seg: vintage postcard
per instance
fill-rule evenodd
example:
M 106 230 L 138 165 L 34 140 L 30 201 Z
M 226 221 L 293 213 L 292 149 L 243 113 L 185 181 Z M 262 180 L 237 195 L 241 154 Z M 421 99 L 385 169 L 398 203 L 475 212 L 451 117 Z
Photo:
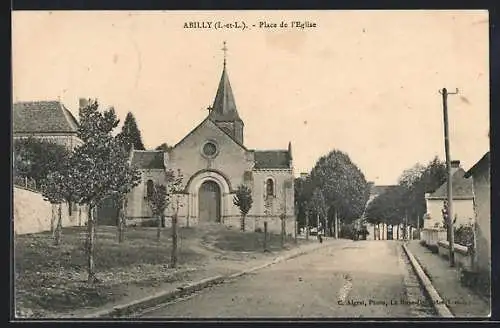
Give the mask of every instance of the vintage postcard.
M 386 319 L 490 317 L 490 274 L 491 270 L 489 116 L 489 20 L 488 11 L 277 11 L 14 11 L 12 15 L 13 75 L 13 193 L 12 232 L 14 236 L 13 319 L 153 318 L 160 320 L 182 319 L 267 318 L 371 318 Z

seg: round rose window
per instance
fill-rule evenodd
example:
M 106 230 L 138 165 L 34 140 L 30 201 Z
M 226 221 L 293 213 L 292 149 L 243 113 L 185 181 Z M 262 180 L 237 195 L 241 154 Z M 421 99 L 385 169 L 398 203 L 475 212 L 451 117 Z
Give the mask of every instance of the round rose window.
M 216 155 L 217 149 L 216 145 L 215 144 L 211 142 L 207 142 L 203 147 L 203 154 L 208 157 L 212 157 Z

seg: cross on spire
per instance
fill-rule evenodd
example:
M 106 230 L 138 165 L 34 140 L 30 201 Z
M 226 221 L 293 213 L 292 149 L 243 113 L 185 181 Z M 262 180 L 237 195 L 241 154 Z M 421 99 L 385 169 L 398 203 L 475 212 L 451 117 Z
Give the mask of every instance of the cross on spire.
M 223 41 L 223 48 L 220 50 L 223 50 L 224 54 L 224 68 L 226 65 L 226 58 L 228 49 L 226 45 L 226 41 Z

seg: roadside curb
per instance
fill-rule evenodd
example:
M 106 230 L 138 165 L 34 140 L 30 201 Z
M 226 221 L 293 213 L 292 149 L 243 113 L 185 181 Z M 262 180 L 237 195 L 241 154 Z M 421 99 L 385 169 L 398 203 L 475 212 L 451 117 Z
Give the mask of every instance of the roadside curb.
M 431 298 L 432 304 L 434 308 L 440 317 L 453 318 L 454 316 L 441 297 L 420 265 L 415 257 L 410 251 L 405 244 L 402 244 L 402 247 L 406 254 L 418 278 L 425 290 L 428 296 Z
M 289 254 L 278 257 L 269 262 L 238 272 L 228 275 L 219 275 L 194 282 L 184 287 L 173 290 L 160 292 L 147 297 L 124 304 L 115 306 L 111 309 L 102 310 L 83 316 L 83 318 L 95 319 L 100 318 L 108 318 L 126 315 L 150 308 L 159 303 L 165 303 L 181 297 L 203 289 L 213 285 L 220 284 L 228 280 L 234 279 L 265 268 L 273 265 L 308 253 L 319 249 L 328 247 L 335 244 L 330 241 L 308 248 L 296 251 Z

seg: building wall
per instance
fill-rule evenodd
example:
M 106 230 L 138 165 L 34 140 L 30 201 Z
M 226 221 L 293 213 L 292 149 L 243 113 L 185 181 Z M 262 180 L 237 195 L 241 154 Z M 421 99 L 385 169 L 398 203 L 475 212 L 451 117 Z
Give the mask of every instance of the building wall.
M 165 170 L 159 169 L 149 170 L 140 170 L 141 174 L 141 180 L 139 184 L 128 194 L 127 199 L 127 204 L 125 214 L 128 219 L 141 218 L 148 218 L 152 216 L 151 208 L 146 200 L 147 192 L 147 187 L 146 189 L 147 182 L 150 178 L 155 184 L 157 183 L 166 184 L 166 179 Z
M 197 196 L 199 189 L 198 183 L 202 182 L 198 178 L 204 176 L 204 179 L 212 179 L 216 180 L 221 188 L 221 194 L 222 200 L 221 213 L 223 217 L 233 217 L 239 215 L 239 210 L 232 202 L 234 194 L 232 194 L 240 184 L 244 183 L 244 173 L 250 171 L 253 165 L 253 152 L 246 150 L 233 141 L 212 122 L 207 120 L 178 145 L 168 153 L 168 167 L 176 171 L 180 169 L 183 175 L 183 187 L 191 193 L 182 197 L 183 205 L 179 213 L 179 218 L 188 216 L 192 219 L 197 219 L 198 215 L 198 200 Z M 218 146 L 218 155 L 210 160 L 202 155 L 202 148 L 205 142 L 210 140 L 215 142 Z M 224 191 L 223 185 L 227 185 L 229 189 Z M 207 171 L 213 172 L 209 175 Z
M 257 170 L 253 171 L 253 180 L 252 184 L 253 198 L 253 205 L 249 215 L 261 216 L 265 215 L 266 193 L 266 182 L 269 178 L 274 181 L 275 197 L 271 197 L 271 202 L 270 216 L 278 216 L 286 211 L 286 216 L 294 216 L 294 196 L 293 177 L 292 170 L 288 169 L 274 169 L 272 170 Z
M 455 225 L 457 227 L 462 224 L 471 224 L 474 217 L 474 209 L 473 202 L 472 198 L 470 199 L 458 199 L 453 200 L 453 207 L 454 215 L 458 216 Z M 442 214 L 443 203 L 443 199 L 426 199 L 427 214 L 430 214 L 430 219 L 424 219 L 424 228 L 434 228 L 435 222 L 442 226 L 443 219 Z
M 63 146 L 70 150 L 72 150 L 83 143 L 75 134 L 41 134 L 43 133 L 32 135 L 34 134 L 28 134 L 16 133 L 13 138 L 16 139 L 32 137 L 38 139 L 52 142 Z
M 54 205 L 44 200 L 40 193 L 14 186 L 13 199 L 13 220 L 14 230 L 16 234 L 21 234 L 36 233 L 51 230 L 53 213 L 57 219 L 57 211 L 58 205 Z M 72 216 L 69 215 L 68 204 L 62 204 L 62 227 L 75 226 L 82 226 L 86 224 L 88 212 L 86 206 L 73 206 Z M 53 223 L 55 225 L 57 221 Z
M 490 193 L 490 180 L 489 167 L 486 166 L 477 170 L 473 176 L 473 184 L 475 201 L 476 225 L 476 230 L 477 264 L 479 269 L 490 271 L 491 265 L 491 216 Z
M 210 169 L 222 172 L 230 181 L 231 188 L 235 190 L 239 184 L 243 183 L 244 172 L 251 170 L 253 163 L 253 153 L 244 149 L 233 141 L 212 122 L 208 120 L 178 145 L 169 152 L 168 166 L 174 170 L 181 169 L 184 179 L 184 187 L 188 182 L 189 178 L 202 170 Z M 218 144 L 219 152 L 217 156 L 212 159 L 208 159 L 203 156 L 201 152 L 204 143 L 209 140 L 213 140 Z

